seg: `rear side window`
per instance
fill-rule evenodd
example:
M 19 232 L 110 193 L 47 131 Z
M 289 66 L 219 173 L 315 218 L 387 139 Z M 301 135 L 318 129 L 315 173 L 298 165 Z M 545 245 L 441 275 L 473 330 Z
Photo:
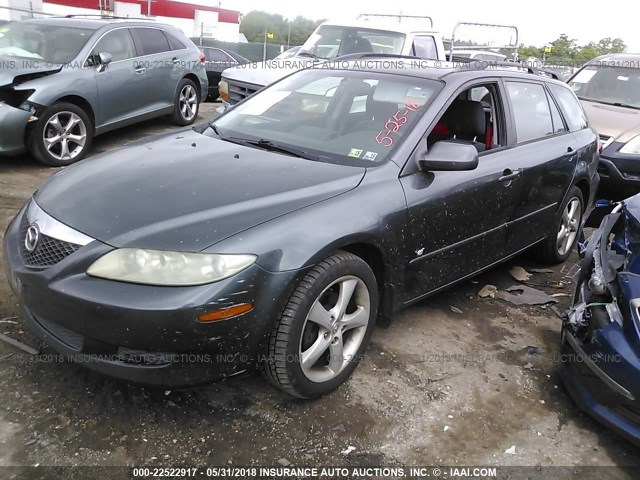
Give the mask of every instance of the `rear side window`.
M 164 33 L 169 43 L 171 50 L 180 50 L 188 48 L 179 40 L 168 32 L 164 31 Z
M 560 113 L 556 104 L 553 99 L 549 97 L 548 99 L 551 111 L 552 118 L 554 130 L 554 133 L 558 133 L 567 132 L 567 128 L 565 126 Z
M 552 93 L 558 101 L 569 126 L 570 132 L 578 131 L 588 127 L 588 122 L 585 114 L 579 102 L 574 93 L 567 88 L 557 85 L 548 85 Z
M 545 137 L 554 133 L 553 124 L 547 95 L 543 86 L 539 84 L 520 82 L 507 82 L 507 89 L 513 111 L 518 143 L 521 143 Z
M 419 36 L 415 38 L 413 44 L 413 49 L 414 55 L 420 58 L 431 59 L 438 59 L 436 45 L 434 37 L 430 36 Z
M 112 54 L 112 62 L 120 61 L 132 58 L 136 56 L 135 46 L 131 35 L 129 29 L 121 28 L 107 33 L 98 41 L 93 50 L 92 54 L 95 55 L 106 52 Z
M 158 53 L 170 51 L 171 50 L 167 38 L 161 30 L 153 28 L 133 28 L 134 36 L 137 38 L 139 47 L 142 50 L 141 55 L 150 55 Z

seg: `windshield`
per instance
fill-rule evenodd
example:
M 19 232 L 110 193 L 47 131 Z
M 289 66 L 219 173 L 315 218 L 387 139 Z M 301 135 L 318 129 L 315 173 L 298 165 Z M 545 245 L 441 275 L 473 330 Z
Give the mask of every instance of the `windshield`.
M 401 54 L 405 40 L 405 34 L 401 33 L 373 29 L 337 26 L 324 25 L 319 27 L 308 39 L 299 51 L 298 56 L 307 54 L 316 57 L 329 59 L 344 55 L 358 53 L 370 53 Z
M 251 97 L 216 120 L 215 129 L 204 130 L 206 135 L 237 143 L 252 142 L 252 146 L 284 153 L 284 146 L 292 155 L 323 161 L 355 165 L 366 165 L 385 161 L 413 128 L 434 95 L 441 87 L 441 83 L 431 80 L 380 73 L 353 71 L 306 70 L 297 73 Z
M 568 83 L 580 99 L 594 101 L 602 103 L 626 106 L 640 109 L 640 69 L 602 65 L 604 66 L 590 66 L 584 68 Z
M 13 22 L 0 27 L 0 55 L 40 60 L 56 64 L 65 64 L 74 59 L 93 34 L 94 30 L 43 24 Z

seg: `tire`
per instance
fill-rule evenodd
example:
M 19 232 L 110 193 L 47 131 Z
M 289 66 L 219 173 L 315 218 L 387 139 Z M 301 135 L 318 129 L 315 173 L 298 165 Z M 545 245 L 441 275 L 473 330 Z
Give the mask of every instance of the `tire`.
M 174 111 L 171 118 L 172 123 L 179 126 L 187 126 L 193 124 L 199 114 L 200 96 L 199 88 L 191 79 L 183 78 L 178 85 L 174 100 Z
M 28 151 L 40 162 L 50 166 L 60 167 L 69 165 L 83 159 L 90 149 L 93 137 L 94 127 L 87 113 L 77 105 L 65 102 L 61 102 L 48 107 L 28 133 L 27 142 Z
M 543 243 L 538 246 L 537 257 L 543 262 L 551 264 L 556 264 L 563 263 L 570 255 L 578 239 L 578 233 L 582 220 L 582 216 L 584 212 L 584 202 L 581 190 L 574 185 L 570 190 L 558 214 L 554 220 L 553 229 Z M 561 245 L 559 237 L 561 232 L 561 228 L 565 230 L 566 234 Z M 576 207 L 575 213 L 571 212 L 570 207 Z M 574 216 L 571 218 L 567 218 L 569 214 Z
M 267 355 L 262 367 L 266 377 L 277 387 L 292 396 L 306 399 L 317 398 L 332 391 L 346 381 L 360 361 L 368 343 L 377 317 L 378 295 L 376 278 L 367 263 L 355 255 L 345 252 L 338 252 L 319 263 L 302 279 L 291 296 L 269 339 Z M 340 308 L 343 293 L 350 296 L 345 308 Z M 303 359 L 309 360 L 304 366 Z

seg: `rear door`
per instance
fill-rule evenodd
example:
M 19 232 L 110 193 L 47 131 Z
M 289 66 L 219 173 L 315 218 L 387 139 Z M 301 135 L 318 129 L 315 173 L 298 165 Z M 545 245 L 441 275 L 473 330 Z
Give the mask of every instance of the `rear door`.
M 527 247 L 549 235 L 553 228 L 553 222 L 573 177 L 577 161 L 577 144 L 574 136 L 570 133 L 561 116 L 557 105 L 548 93 L 543 83 L 525 80 L 506 80 L 505 85 L 511 113 L 516 144 L 513 154 L 514 159 L 523 173 L 523 183 L 524 193 L 522 202 L 518 204 L 508 230 L 507 246 L 510 252 L 515 252 Z
M 106 68 L 97 66 L 95 70 L 99 107 L 95 113 L 96 117 L 96 128 L 121 121 L 139 114 L 146 106 L 145 102 L 146 90 L 145 75 L 136 72 L 135 61 L 136 51 L 133 39 L 128 28 L 119 28 L 107 32 L 98 40 L 91 53 L 91 62 L 101 52 L 111 53 L 112 61 Z
M 173 105 L 178 81 L 174 72 L 180 68 L 181 60 L 173 53 L 167 37 L 159 27 L 134 27 L 132 31 L 137 50 L 140 56 L 137 60 L 137 72 L 144 76 L 146 85 L 145 99 L 147 111 L 155 111 Z

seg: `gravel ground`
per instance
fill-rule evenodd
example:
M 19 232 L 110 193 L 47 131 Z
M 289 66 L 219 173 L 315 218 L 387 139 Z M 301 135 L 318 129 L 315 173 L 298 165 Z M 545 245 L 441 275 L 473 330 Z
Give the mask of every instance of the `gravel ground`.
M 579 412 L 559 382 L 557 359 L 560 320 L 550 307 L 514 306 L 500 299 L 480 299 L 477 294 L 484 285 L 493 284 L 502 290 L 518 283 L 508 275 L 510 267 L 541 268 L 525 256 L 506 265 L 398 313 L 389 329 L 376 328 L 366 358 L 349 381 L 333 394 L 314 402 L 292 400 L 269 386 L 257 375 L 246 375 L 223 382 L 182 391 L 167 391 L 120 383 L 69 363 L 33 361 L 33 357 L 0 341 L 0 466 L 15 466 L 10 475 L 23 475 L 29 465 L 73 466 L 210 465 L 378 465 L 613 466 L 590 477 L 588 469 L 580 478 L 633 478 L 618 467 L 640 465 L 639 450 Z M 42 181 L 56 171 L 25 157 L 0 159 L 0 232 L 4 232 L 9 221 Z M 41 350 L 43 354 L 52 353 L 25 329 L 4 275 L 0 272 L 0 332 Z M 135 139 L 175 128 L 163 120 L 156 120 L 96 138 L 94 152 L 104 151 Z M 569 294 L 572 287 L 564 274 L 574 263 L 570 261 L 548 273 L 537 273 L 526 283 L 550 294 Z M 215 104 L 205 104 L 200 119 L 213 118 Z M 558 296 L 558 309 L 567 308 L 568 297 Z M 504 452 L 514 446 L 515 454 Z

